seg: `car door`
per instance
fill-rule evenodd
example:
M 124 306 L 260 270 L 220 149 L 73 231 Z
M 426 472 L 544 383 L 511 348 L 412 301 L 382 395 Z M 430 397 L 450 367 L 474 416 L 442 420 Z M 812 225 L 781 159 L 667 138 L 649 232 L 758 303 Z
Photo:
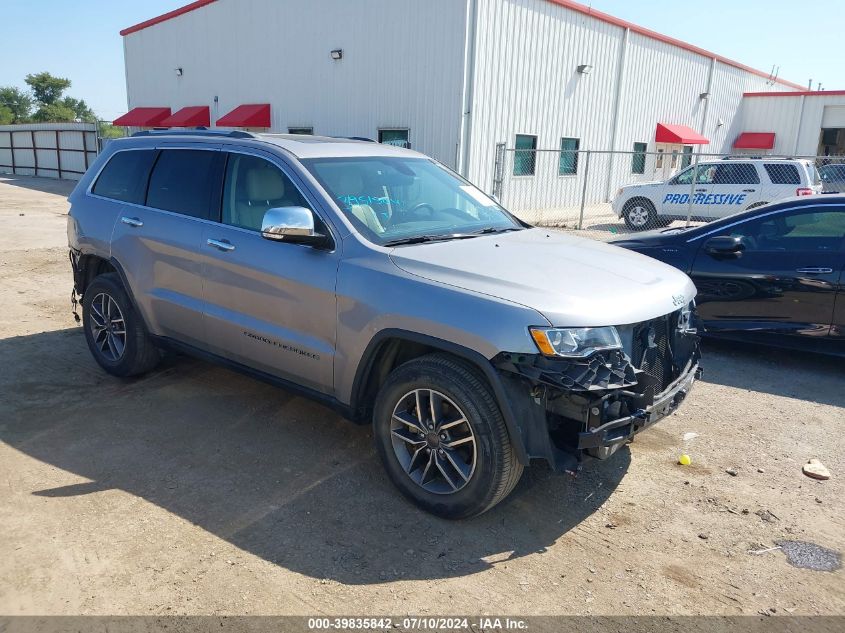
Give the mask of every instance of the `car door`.
M 310 246 L 269 240 L 261 236 L 260 230 L 264 212 L 273 207 L 304 206 L 318 212 L 315 200 L 291 169 L 275 158 L 258 152 L 227 151 L 219 216 L 216 222 L 206 225 L 202 238 L 202 264 L 203 268 L 206 330 L 211 351 L 237 363 L 324 393 L 331 393 L 336 329 L 336 306 L 335 289 L 339 252 Z M 319 231 L 330 231 L 318 217 Z
M 202 321 L 202 268 L 198 260 L 204 222 L 210 217 L 213 191 L 219 186 L 220 153 L 217 146 L 204 144 L 182 146 L 163 145 L 153 153 L 149 178 L 140 183 L 142 204 L 125 204 L 115 224 L 112 240 L 112 255 L 119 262 L 137 305 L 151 333 L 200 347 L 204 345 Z
M 659 214 L 677 217 L 686 217 L 690 212 L 693 217 L 702 217 L 706 210 L 701 203 L 710 191 L 715 165 L 707 163 L 702 163 L 695 166 L 688 167 L 669 180 L 664 186 L 660 199 Z M 692 180 L 695 173 L 695 183 L 693 187 Z
M 761 184 L 760 176 L 755 165 L 749 162 L 735 162 L 727 160 L 717 164 L 713 173 L 712 184 L 709 191 L 701 201 L 703 217 L 718 219 L 743 211 L 756 202 L 760 200 Z
M 845 234 L 845 207 L 826 205 L 768 212 L 694 239 L 700 243 L 690 274 L 699 291 L 697 298 L 699 313 L 707 330 L 713 333 L 752 333 L 796 337 L 822 337 L 828 335 L 833 318 L 835 299 L 843 265 Z M 733 236 L 739 240 L 744 249 L 734 254 L 713 252 L 707 241 L 716 236 Z

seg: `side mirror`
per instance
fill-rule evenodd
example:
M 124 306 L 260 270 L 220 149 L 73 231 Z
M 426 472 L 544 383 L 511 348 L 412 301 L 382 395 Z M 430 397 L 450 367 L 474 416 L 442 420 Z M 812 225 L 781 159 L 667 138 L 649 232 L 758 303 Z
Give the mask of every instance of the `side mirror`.
M 712 256 L 723 257 L 739 256 L 745 248 L 742 236 L 718 236 L 709 239 L 704 246 L 705 251 Z
M 294 206 L 272 208 L 265 212 L 262 222 L 261 234 L 265 239 L 318 246 L 327 243 L 327 236 L 316 232 L 314 214 L 309 208 Z

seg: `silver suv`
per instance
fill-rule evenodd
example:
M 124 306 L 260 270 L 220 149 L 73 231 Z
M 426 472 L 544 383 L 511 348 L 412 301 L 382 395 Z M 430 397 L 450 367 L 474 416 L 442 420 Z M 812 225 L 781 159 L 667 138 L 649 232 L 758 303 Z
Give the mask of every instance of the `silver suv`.
M 604 458 L 680 404 L 700 371 L 693 305 L 696 290 L 688 277 L 672 267 L 624 249 L 527 226 L 470 183 L 423 154 L 363 140 L 211 131 L 147 132 L 110 143 L 70 196 L 68 231 L 75 285 L 73 300 L 81 296 L 83 330 L 93 357 L 109 374 L 125 377 L 151 371 L 166 348 L 198 355 L 318 399 L 356 422 L 372 421 L 377 450 L 391 479 L 401 492 L 424 509 L 444 517 L 465 518 L 486 511 L 510 493 L 530 459 L 545 459 L 555 471 L 576 473 L 587 456 Z

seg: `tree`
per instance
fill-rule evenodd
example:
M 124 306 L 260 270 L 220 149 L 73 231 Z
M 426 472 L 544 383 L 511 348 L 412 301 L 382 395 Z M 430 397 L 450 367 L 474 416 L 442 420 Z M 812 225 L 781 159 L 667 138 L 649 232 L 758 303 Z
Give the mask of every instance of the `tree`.
M 35 113 L 32 118 L 35 122 L 72 122 L 77 119 L 76 112 L 72 109 L 61 103 L 42 105 Z
M 78 100 L 69 96 L 63 98 L 60 103 L 61 105 L 75 112 L 75 118 L 81 121 L 88 122 L 94 122 L 96 119 L 95 114 L 85 102 L 84 100 Z
M 26 75 L 25 81 L 31 88 L 36 100 L 43 106 L 55 104 L 62 96 L 63 92 L 71 86 L 71 82 L 69 79 L 52 76 L 47 70 L 39 73 Z
M 7 125 L 13 123 L 14 115 L 11 109 L 4 105 L 0 105 L 0 125 Z
M 31 113 L 34 103 L 32 96 L 28 93 L 13 86 L 8 86 L 4 87 L 0 87 L 0 104 L 12 112 L 12 123 L 23 123 L 28 119 Z
M 102 120 L 99 124 L 100 137 L 105 138 L 120 138 L 125 136 L 125 131 L 123 127 L 114 126 L 110 123 Z

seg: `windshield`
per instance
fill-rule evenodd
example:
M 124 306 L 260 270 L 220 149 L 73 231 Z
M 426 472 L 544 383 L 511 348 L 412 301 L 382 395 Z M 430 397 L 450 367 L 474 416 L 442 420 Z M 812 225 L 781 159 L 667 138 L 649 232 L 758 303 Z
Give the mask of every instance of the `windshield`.
M 362 234 L 375 243 L 384 245 L 411 240 L 418 241 L 464 237 L 481 233 L 520 229 L 522 225 L 487 195 L 429 159 L 396 157 L 344 157 L 303 160 L 304 164 L 327 191 Z

